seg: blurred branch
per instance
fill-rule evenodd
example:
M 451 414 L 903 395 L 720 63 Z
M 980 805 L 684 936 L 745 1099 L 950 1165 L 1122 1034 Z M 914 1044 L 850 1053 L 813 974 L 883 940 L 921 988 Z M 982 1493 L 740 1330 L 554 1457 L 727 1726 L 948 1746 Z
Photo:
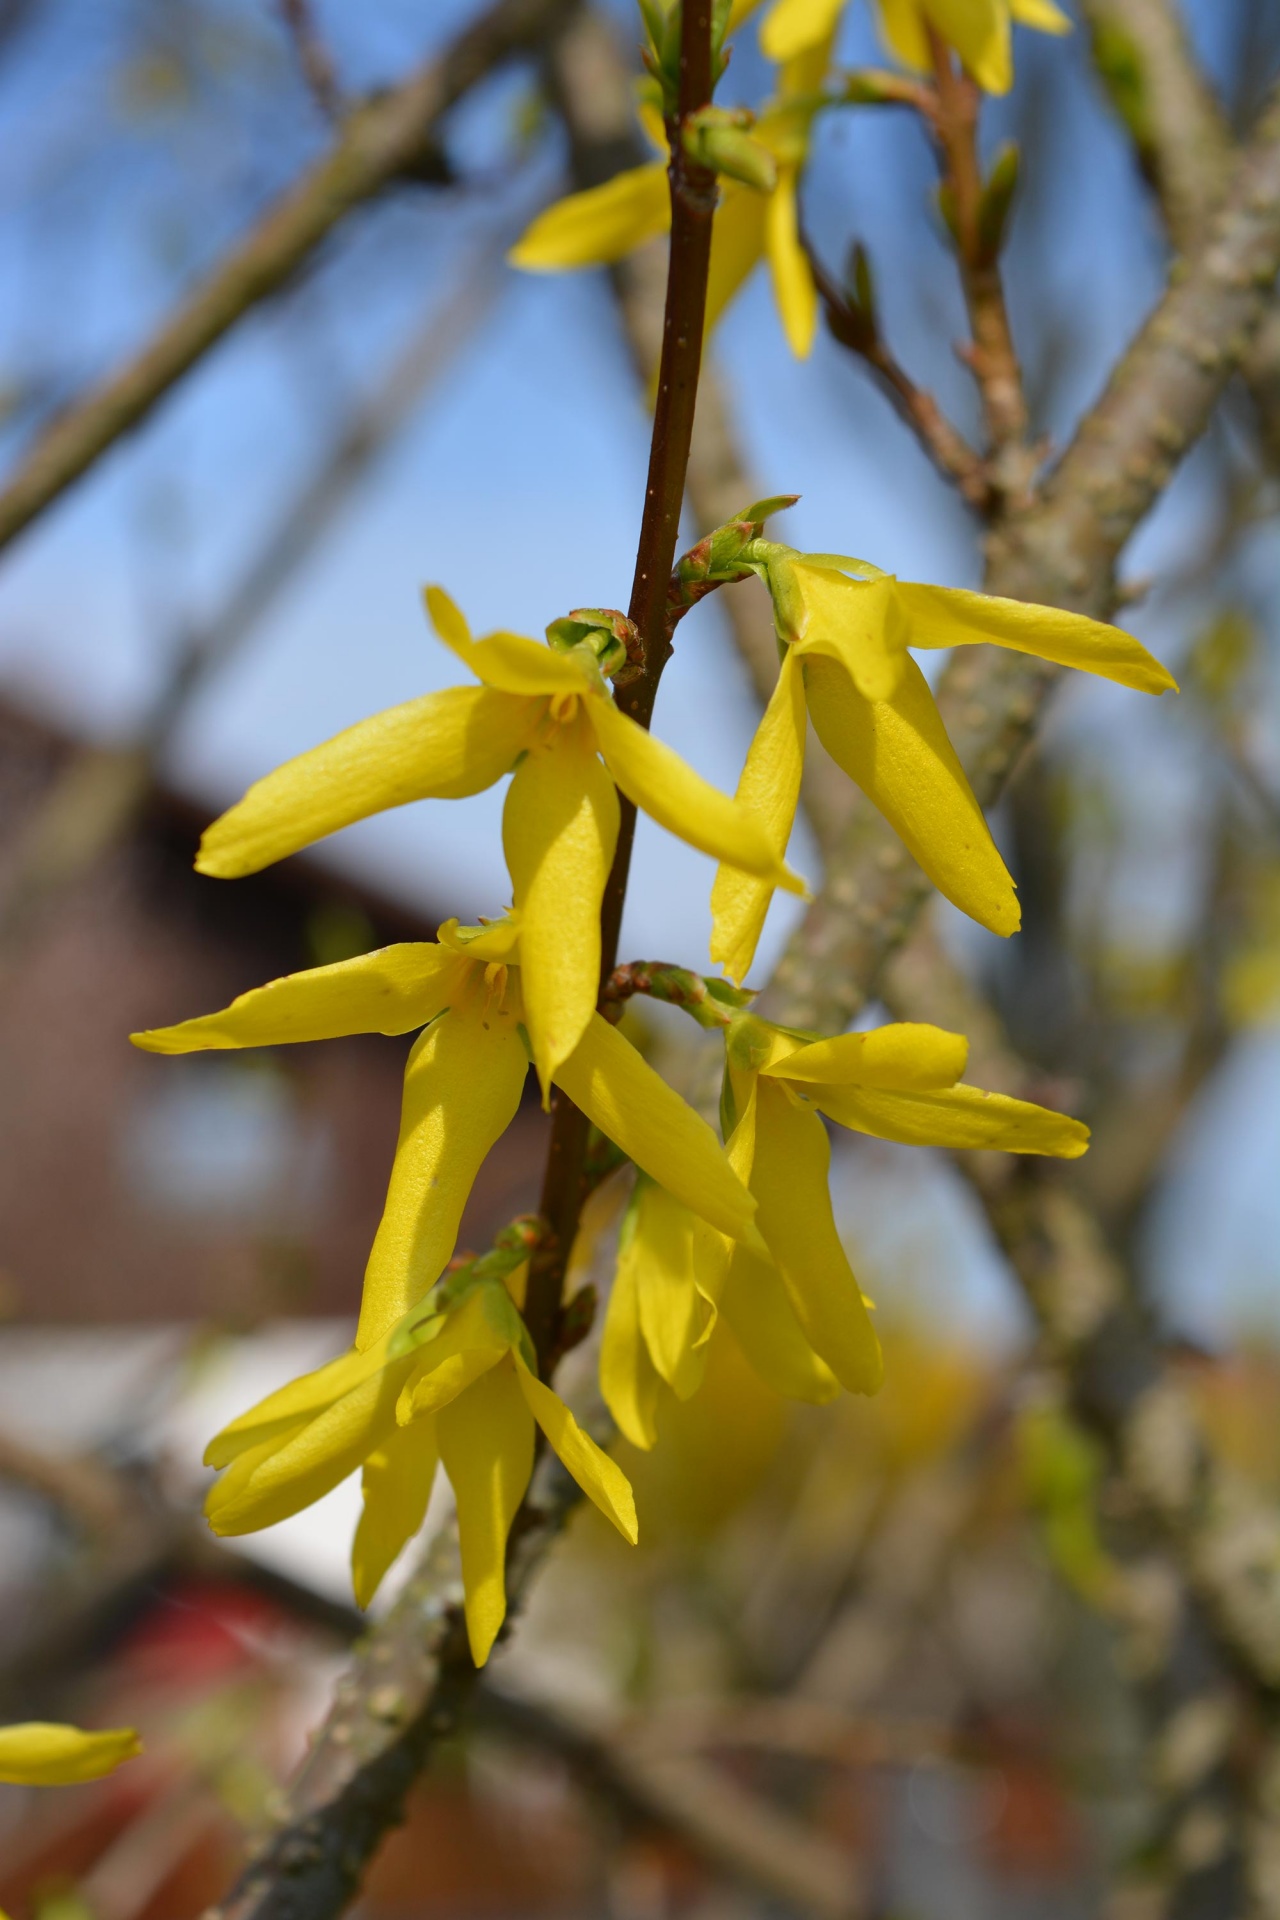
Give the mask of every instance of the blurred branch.
M 235 245 L 185 304 L 132 360 L 74 405 L 44 432 L 0 495 L 0 548 L 9 542 L 149 411 L 244 315 L 280 288 L 347 214 L 400 178 L 443 177 L 437 141 L 445 114 L 496 66 L 534 46 L 570 9 L 574 0 L 496 0 L 442 55 L 395 88 L 353 109 L 327 155 L 271 208 L 246 238 Z
M 176 643 L 172 664 L 138 739 L 119 748 L 84 748 L 62 769 L 22 830 L 11 872 L 0 895 L 0 959 L 11 950 L 50 901 L 75 882 L 130 828 L 150 793 L 167 746 L 200 691 L 245 643 L 342 511 L 380 453 L 406 425 L 426 391 L 473 340 L 505 283 L 503 257 L 511 235 L 507 230 L 483 240 L 458 276 L 455 290 L 410 341 L 374 393 L 354 410 L 325 458 L 267 536 L 219 611 Z
M 1092 35 L 1095 64 L 1112 104 L 1131 137 L 1139 167 L 1157 197 L 1175 247 L 1182 253 L 1200 243 L 1228 186 L 1236 149 L 1230 125 L 1195 57 L 1181 12 L 1172 0 L 1083 0 L 1083 11 Z M 1254 404 L 1264 450 L 1272 467 L 1280 465 L 1280 309 L 1273 305 L 1242 356 L 1241 369 Z
M 344 105 L 332 55 L 316 24 L 310 0 L 279 0 L 280 13 L 293 45 L 302 75 L 322 115 L 331 122 L 337 122 L 342 116 Z
M 0 1478 L 27 1489 L 93 1537 L 105 1536 L 121 1522 L 127 1505 L 119 1478 L 90 1455 L 51 1452 L 33 1447 L 9 1433 L 0 1431 Z
M 561 1759 L 589 1793 L 608 1802 L 633 1824 L 656 1826 L 684 1841 L 704 1860 L 748 1888 L 822 1920 L 848 1920 L 868 1909 L 854 1859 L 821 1835 L 697 1755 L 648 1741 L 639 1746 L 624 1735 L 588 1728 L 551 1706 L 484 1685 L 476 1693 L 478 1723 Z
M 1273 96 L 1203 246 L 1190 256 L 1130 347 L 1036 501 L 1001 524 L 989 541 L 985 586 L 996 594 L 1106 616 L 1115 604 L 1115 565 L 1124 544 L 1167 484 L 1177 463 L 1202 432 L 1266 305 L 1280 261 L 1280 96 Z M 893 833 L 866 802 L 858 802 L 837 842 L 829 848 L 825 885 L 791 940 L 760 1005 L 766 1016 L 791 1025 L 834 1032 L 845 1026 L 875 988 L 883 962 L 903 941 L 931 888 Z M 938 682 L 938 707 L 980 803 L 987 808 L 998 798 L 1062 670 L 1027 656 L 979 646 L 958 650 Z
M 1108 1245 L 1101 1224 L 1059 1169 L 1033 1160 L 980 1152 L 954 1156 L 975 1190 L 1039 1326 L 1046 1357 L 1062 1378 L 1069 1410 L 1103 1443 L 1109 1468 L 1102 1509 L 1120 1517 L 1123 1533 L 1136 1536 L 1106 1604 L 1128 1642 L 1128 1664 L 1153 1733 L 1153 1783 L 1161 1799 L 1177 1890 L 1173 1912 L 1216 1916 L 1240 1910 L 1249 1839 L 1241 1819 L 1240 1752 L 1252 1748 L 1254 1773 L 1264 1758 L 1257 1733 L 1274 1721 L 1280 1698 L 1280 1515 L 1221 1467 L 1190 1394 L 1170 1366 L 1131 1273 Z M 888 965 L 884 983 L 885 1002 L 897 1017 L 954 1025 L 970 1037 L 970 1074 L 976 1083 L 1025 1098 L 1037 1096 L 1034 1073 L 1014 1052 L 996 1016 L 926 926 Z

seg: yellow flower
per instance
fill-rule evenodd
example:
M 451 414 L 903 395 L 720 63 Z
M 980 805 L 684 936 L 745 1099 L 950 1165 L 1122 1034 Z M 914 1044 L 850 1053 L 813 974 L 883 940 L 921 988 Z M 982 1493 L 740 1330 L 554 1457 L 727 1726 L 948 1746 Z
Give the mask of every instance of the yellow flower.
M 791 350 L 802 359 L 811 351 L 817 320 L 817 292 L 799 236 L 798 187 L 808 149 L 809 131 L 827 61 L 828 47 L 825 43 L 788 62 L 780 74 L 777 96 L 761 110 L 751 137 L 775 159 L 777 184 L 768 194 L 735 179 L 723 180 L 714 226 L 705 317 L 707 335 L 760 259 L 767 261 L 778 311 Z M 646 131 L 665 156 L 662 160 L 621 173 L 599 187 L 568 196 L 537 216 L 510 254 L 511 263 L 528 271 L 551 272 L 615 263 L 670 228 L 670 208 L 665 143 L 660 122 L 642 114 Z
M 1013 77 L 1011 25 L 1016 22 L 1046 33 L 1065 34 L 1071 30 L 1071 20 L 1050 0 L 879 0 L 881 31 L 888 48 L 907 66 L 924 73 L 932 69 L 927 29 L 931 28 L 957 53 L 964 66 L 983 89 L 996 95 L 1009 91 Z M 843 9 L 843 0 L 778 0 L 762 27 L 760 44 L 768 57 L 777 61 L 789 60 L 833 33 Z
M 524 1325 L 502 1280 L 465 1274 L 445 1283 L 364 1351 L 357 1348 L 269 1396 L 218 1434 L 206 1452 L 206 1464 L 227 1469 L 209 1492 L 205 1512 L 219 1535 L 239 1535 L 270 1526 L 311 1504 L 363 1465 L 363 1510 L 353 1545 L 353 1583 L 358 1604 L 368 1606 L 392 1561 L 423 1522 L 438 1464 L 443 1464 L 456 1498 L 468 1633 L 474 1661 L 483 1666 L 506 1614 L 504 1570 L 507 1536 L 533 1471 L 535 1422 L 585 1493 L 633 1545 L 637 1536 L 634 1502 L 626 1477 L 579 1426 L 558 1396 L 537 1378 L 536 1363 Z
M 979 923 L 1004 936 L 1016 931 L 1021 917 L 1014 886 L 949 739 L 928 684 L 907 649 L 936 649 L 985 642 L 1071 666 L 1155 695 L 1177 684 L 1137 640 L 1115 627 L 1064 611 L 976 593 L 905 582 L 845 555 L 798 555 L 771 543 L 755 542 L 749 550 L 769 580 L 779 638 L 786 644 L 779 678 L 745 762 L 736 794 L 765 823 L 778 850 L 785 850 L 798 800 L 804 750 L 806 709 L 826 750 L 880 811 L 939 890 Z M 772 893 L 771 886 L 722 866 L 714 884 L 712 958 L 739 982 L 751 965 Z
M 828 1188 L 829 1145 L 821 1114 L 854 1131 L 908 1144 L 1077 1157 L 1088 1147 L 1088 1128 L 1062 1113 L 958 1083 L 968 1054 L 965 1037 L 922 1024 L 899 1024 L 827 1040 L 785 1031 L 748 1014 L 734 1017 L 727 1031 L 725 1114 L 729 1159 L 759 1201 L 757 1222 L 769 1255 L 727 1242 L 670 1198 L 644 1193 L 623 1239 L 602 1342 L 600 1378 L 603 1396 L 623 1433 L 637 1446 L 652 1447 L 663 1382 L 684 1399 L 697 1388 L 717 1313 L 722 1314 L 751 1365 L 768 1384 L 787 1397 L 822 1403 L 841 1389 L 871 1394 L 881 1384 L 882 1364 L 878 1338 L 836 1229 Z
M 0 1727 L 0 1782 L 32 1786 L 79 1784 L 104 1776 L 142 1751 L 138 1733 L 129 1728 L 86 1731 L 67 1724 L 33 1722 Z
M 477 930 L 446 923 L 438 943 L 406 943 L 277 980 L 241 996 L 224 1011 L 132 1036 L 139 1048 L 163 1054 L 281 1044 L 367 1032 L 394 1035 L 425 1027 L 408 1056 L 398 1144 L 385 1208 L 367 1266 L 356 1346 L 366 1351 L 429 1290 L 454 1252 L 462 1211 L 479 1167 L 516 1113 L 529 1064 L 522 1033 L 524 970 L 517 963 L 518 923 L 511 918 Z M 754 1240 L 754 1203 L 728 1164 L 711 1128 L 672 1090 L 618 1031 L 593 1012 L 575 1049 L 555 1070 L 554 1081 L 623 1152 L 724 1233 Z
M 693 772 L 679 756 L 617 709 L 589 647 L 560 652 L 514 633 L 498 632 L 474 643 L 460 611 L 440 588 L 427 589 L 427 604 L 437 632 L 482 683 L 427 695 L 371 717 L 266 776 L 204 833 L 196 864 L 199 871 L 220 878 L 242 877 L 374 812 L 424 798 L 461 798 L 489 787 L 516 767 L 504 806 L 503 836 L 521 930 L 524 1014 L 545 1099 L 556 1070 L 577 1046 L 596 1006 L 601 961 L 600 906 L 618 832 L 617 788 L 666 829 L 711 856 L 798 892 L 804 885 L 780 863 L 760 822 Z

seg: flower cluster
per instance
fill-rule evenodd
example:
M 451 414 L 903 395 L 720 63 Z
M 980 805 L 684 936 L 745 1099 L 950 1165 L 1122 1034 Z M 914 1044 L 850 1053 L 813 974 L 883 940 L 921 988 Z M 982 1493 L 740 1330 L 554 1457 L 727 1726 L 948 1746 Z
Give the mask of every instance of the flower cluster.
M 774 1027 L 751 1012 L 745 978 L 773 889 L 803 887 L 784 861 L 798 790 L 807 714 L 836 760 L 880 808 L 943 891 L 982 922 L 1008 933 L 1018 922 L 1014 891 L 909 649 L 991 641 L 1153 691 L 1173 683 L 1130 636 L 1074 615 L 896 580 L 847 556 L 804 554 L 763 538 L 763 519 L 782 499 L 751 508 L 686 554 L 671 582 L 673 608 L 755 573 L 772 595 L 782 667 L 734 799 L 719 792 L 620 709 L 613 690 L 637 669 L 638 636 L 623 615 L 586 608 L 550 625 L 545 644 L 505 630 L 474 640 L 457 606 L 436 587 L 425 596 L 435 630 L 477 682 L 421 697 L 367 720 L 270 774 L 206 831 L 196 864 L 214 877 L 248 874 L 356 820 L 415 799 L 461 799 L 509 777 L 502 831 L 513 896 L 503 916 L 268 982 L 215 1013 L 133 1036 L 139 1047 L 160 1054 L 278 1045 L 363 1033 L 416 1036 L 406 1062 L 400 1132 L 351 1350 L 246 1411 L 210 1444 L 209 1521 L 222 1534 L 271 1526 L 361 1470 L 365 1505 L 352 1552 L 356 1599 L 367 1606 L 404 1543 L 420 1528 L 441 1465 L 456 1499 L 470 1643 L 477 1664 L 486 1660 L 505 1615 L 504 1555 L 541 1434 L 592 1501 L 630 1541 L 637 1535 L 630 1485 L 556 1394 L 522 1315 L 527 1281 L 548 1241 L 545 1221 L 518 1221 L 479 1259 L 455 1255 L 462 1212 L 481 1164 L 514 1118 L 532 1068 L 544 1100 L 570 1101 L 595 1129 L 603 1171 L 627 1163 L 635 1172 L 599 1354 L 601 1392 L 623 1434 L 644 1448 L 655 1443 L 663 1394 L 694 1394 L 719 1322 L 775 1390 L 803 1401 L 875 1390 L 881 1378 L 880 1344 L 831 1212 L 827 1123 L 899 1142 L 1075 1157 L 1088 1136 L 1078 1120 L 962 1084 L 964 1037 L 915 1024 L 831 1037 Z M 721 1135 L 668 1085 L 616 1025 L 617 994 L 601 996 L 602 904 L 619 834 L 620 795 L 715 861 L 713 954 L 731 978 L 707 978 L 676 968 L 622 969 L 631 986 L 677 1003 L 723 1038 Z
M 705 317 L 707 335 L 760 261 L 766 260 L 784 336 L 798 359 L 810 353 L 816 329 L 818 301 L 814 278 L 801 236 L 798 197 L 815 124 L 823 112 L 848 103 L 857 95 L 827 84 L 832 52 L 845 0 L 776 0 L 762 23 L 759 44 L 777 68 L 774 90 L 757 113 L 707 111 L 718 119 L 698 138 L 695 153 L 720 174 L 721 194 L 712 247 Z M 621 172 L 601 185 L 565 197 L 536 217 L 509 255 L 513 264 L 529 272 L 557 272 L 615 263 L 669 230 L 671 212 L 666 177 L 671 135 L 659 106 L 657 83 L 641 93 L 637 117 L 659 160 Z M 1070 19 L 1050 0 L 877 0 L 881 34 L 891 55 L 913 72 L 928 73 L 934 64 L 931 37 L 953 50 L 971 77 L 989 94 L 1004 94 L 1013 83 L 1012 24 L 1017 23 L 1054 35 L 1070 31 Z M 730 30 L 755 11 L 760 0 L 738 0 L 729 19 Z M 651 43 L 649 65 L 661 67 Z

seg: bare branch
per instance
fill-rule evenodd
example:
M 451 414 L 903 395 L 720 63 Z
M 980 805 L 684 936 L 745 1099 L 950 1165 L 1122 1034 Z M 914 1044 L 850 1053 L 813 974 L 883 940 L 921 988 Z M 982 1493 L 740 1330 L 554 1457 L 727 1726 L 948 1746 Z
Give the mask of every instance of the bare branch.
M 279 289 L 344 217 L 398 178 L 441 173 L 437 139 L 444 114 L 494 67 L 535 45 L 571 8 L 573 0 L 498 0 L 439 57 L 396 88 L 353 110 L 328 154 L 273 206 L 245 239 L 238 243 L 140 353 L 57 419 L 37 441 L 0 497 L 0 548 L 9 542 L 131 428 L 248 312 Z
M 1183 252 L 1201 239 L 1229 183 L 1236 147 L 1225 115 L 1196 60 L 1180 10 L 1171 0 L 1083 0 L 1083 11 L 1092 32 L 1095 62 L 1115 110 L 1127 127 L 1140 168 L 1156 194 L 1175 247 Z M 1271 466 L 1280 465 L 1280 309 L 1272 308 L 1242 358 L 1241 369 L 1255 407 L 1264 448 Z
M 293 43 L 301 73 L 324 118 L 336 124 L 343 112 L 343 99 L 332 55 L 317 27 L 309 0 L 279 0 L 280 10 L 287 31 Z

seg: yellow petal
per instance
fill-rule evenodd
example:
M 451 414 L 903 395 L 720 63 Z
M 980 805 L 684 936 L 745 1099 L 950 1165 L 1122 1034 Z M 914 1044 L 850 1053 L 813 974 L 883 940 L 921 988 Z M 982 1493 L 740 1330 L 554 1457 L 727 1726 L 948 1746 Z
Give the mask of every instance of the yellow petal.
M 539 214 L 507 256 L 512 264 L 527 271 L 556 271 L 617 262 L 650 240 L 669 230 L 670 198 L 665 164 L 652 163 L 620 173 L 604 184 L 566 197 Z
M 472 1656 L 477 1668 L 484 1665 L 506 1614 L 505 1555 L 508 1532 L 532 1475 L 535 1422 L 517 1382 L 513 1364 L 505 1362 L 487 1372 L 437 1416 L 440 1455 L 456 1496 L 467 1627 Z
M 733 1239 L 759 1244 L 753 1224 L 755 1201 L 734 1172 L 710 1126 L 679 1097 L 617 1030 L 595 1013 L 578 1047 L 557 1071 L 556 1082 L 593 1123 L 643 1170 L 702 1218 Z
M 805 747 L 806 717 L 803 677 L 799 657 L 788 647 L 783 659 L 778 680 L 748 752 L 736 793 L 737 800 L 760 818 L 780 857 L 786 851 L 799 796 Z M 718 869 L 711 896 L 713 923 L 710 956 L 736 982 L 741 984 L 751 966 L 773 893 L 770 883 L 724 863 Z
M 508 790 L 503 815 L 503 841 L 520 921 L 521 990 L 532 1051 L 547 1105 L 552 1074 L 577 1045 L 593 1013 L 600 989 L 601 954 L 600 907 L 618 836 L 619 808 L 615 785 L 598 760 L 593 734 L 581 714 L 572 724 L 557 728 L 548 746 L 533 749 L 520 764 Z
M 416 1365 L 401 1394 L 397 1407 L 397 1420 L 404 1425 L 449 1403 L 523 1338 L 520 1319 L 505 1288 L 494 1281 L 472 1287 L 458 1304 L 447 1311 L 436 1337 L 417 1349 Z
M 650 1356 L 659 1375 L 681 1399 L 689 1399 L 701 1384 L 705 1369 L 707 1339 L 716 1313 L 697 1285 L 694 1244 L 697 1219 L 665 1189 L 643 1176 L 636 1194 L 634 1227 L 624 1256 L 635 1275 L 640 1326 Z
M 444 1009 L 467 968 L 456 954 L 429 942 L 405 942 L 330 965 L 282 977 L 238 997 L 227 1009 L 173 1026 L 131 1034 L 132 1043 L 144 1051 L 169 1055 L 319 1040 L 366 1032 L 395 1036 L 430 1023 Z
M 1072 23 L 1069 17 L 1050 0 L 1009 0 L 1009 11 L 1014 21 L 1040 31 L 1062 36 L 1072 30 Z
M 819 653 L 842 664 L 860 693 L 869 701 L 889 700 L 901 683 L 908 662 L 906 624 L 898 606 L 893 579 L 887 575 L 868 581 L 851 579 L 834 568 L 815 564 L 811 556 L 790 563 L 788 584 L 800 608 L 793 643 L 805 659 Z
M 385 1575 L 406 1544 L 422 1527 L 437 1468 L 438 1452 L 434 1420 L 427 1418 L 397 1428 L 366 1458 L 362 1478 L 363 1506 L 352 1547 L 352 1574 L 356 1604 L 363 1609 L 370 1605 Z
M 620 1251 L 602 1333 L 599 1363 L 599 1385 L 604 1402 L 622 1433 L 637 1449 L 650 1450 L 656 1442 L 656 1417 L 661 1384 L 644 1341 L 639 1320 L 638 1283 L 634 1264 Z
M 798 893 L 804 893 L 804 883 L 784 865 L 771 843 L 765 824 L 700 777 L 672 750 L 618 710 L 609 699 L 602 697 L 590 700 L 587 711 L 604 758 L 620 790 L 658 824 L 701 851 Z
M 825 1404 L 840 1394 L 840 1382 L 810 1346 L 788 1297 L 782 1277 L 773 1262 L 765 1262 L 742 1249 L 733 1250 L 719 1306 L 724 1319 L 755 1372 L 780 1395 L 814 1404 Z
M 927 683 L 915 663 L 908 658 L 901 683 L 890 700 L 870 704 L 859 695 L 847 674 L 835 662 L 817 655 L 804 662 L 808 707 L 817 732 L 827 750 L 881 812 L 934 883 L 957 906 L 997 934 L 1011 935 L 1021 922 L 1014 886 L 946 733 Z
M 1074 1118 L 1034 1104 L 965 1085 L 931 1091 L 891 1092 L 866 1088 L 815 1088 L 813 1098 L 832 1119 L 857 1131 L 909 1144 L 996 1150 L 1076 1159 L 1088 1149 L 1089 1129 Z
M 881 31 L 882 37 L 889 51 L 908 67 L 918 72 L 927 72 L 931 65 L 930 52 L 920 0 L 878 0 Z
M 937 32 L 957 53 L 966 69 L 984 90 L 994 95 L 1009 91 L 1013 77 L 1011 39 L 1007 0 L 923 0 L 923 8 Z
M 632 1545 L 639 1537 L 632 1487 L 623 1472 L 581 1428 L 560 1397 L 532 1373 L 518 1353 L 513 1353 L 518 1383 L 531 1412 L 560 1460 L 591 1501 Z
M 778 0 L 763 24 L 760 33 L 760 45 L 766 57 L 776 62 L 787 61 L 831 32 L 836 25 L 843 6 L 843 0 Z
M 424 588 L 424 603 L 437 635 L 487 688 L 510 695 L 536 699 L 549 695 L 582 693 L 591 683 L 573 657 L 553 651 L 548 645 L 523 635 L 500 630 L 473 642 L 466 621 L 454 601 L 437 585 Z
M 767 201 L 765 244 L 775 299 L 787 341 L 795 357 L 804 360 L 811 352 L 816 327 L 818 298 L 811 269 L 799 237 L 797 200 L 799 171 L 793 166 L 779 168 L 777 188 Z
M 896 1023 L 866 1032 L 853 1033 L 812 1043 L 761 1069 L 768 1076 L 797 1082 L 897 1089 L 950 1088 L 962 1075 L 969 1051 L 966 1037 L 923 1023 Z
M 212 1529 L 221 1536 L 246 1534 L 268 1527 L 314 1503 L 343 1481 L 396 1430 L 396 1399 L 414 1361 L 412 1354 L 385 1364 L 318 1414 L 279 1447 L 268 1441 L 248 1474 L 239 1471 L 254 1455 L 243 1455 L 210 1490 L 204 1507 Z
M 986 642 L 1095 674 L 1136 690 L 1154 694 L 1178 688 L 1174 679 L 1137 639 L 1117 627 L 1062 610 L 973 592 L 911 583 L 897 583 L 898 599 L 909 622 L 907 643 L 914 648 L 940 648 Z
M 83 1783 L 101 1777 L 141 1752 L 141 1742 L 135 1730 L 129 1728 L 86 1731 L 67 1724 L 34 1722 L 0 1727 L 0 1781 L 17 1785 L 42 1786 Z
M 527 743 L 538 713 L 530 704 L 484 688 L 448 688 L 376 714 L 281 767 L 251 787 L 245 797 L 206 829 L 195 864 L 200 873 L 230 879 L 252 873 L 354 822 L 384 810 L 426 798 L 462 798 L 487 788 L 508 772 Z
M 222 1468 L 240 1455 L 286 1429 L 306 1422 L 374 1373 L 386 1362 L 387 1354 L 382 1348 L 363 1354 L 352 1348 L 320 1368 L 291 1380 L 232 1421 L 211 1440 L 204 1454 L 205 1465 Z
M 462 1213 L 480 1165 L 513 1118 L 519 1104 L 528 1064 L 513 1007 L 475 992 L 463 1005 L 455 1006 L 419 1038 L 410 1054 L 405 1077 L 399 1138 L 386 1203 L 367 1266 L 356 1344 L 369 1347 L 434 1284 L 453 1253 Z
M 755 1089 L 755 1144 L 750 1185 L 759 1202 L 759 1224 L 807 1340 L 848 1391 L 872 1393 L 880 1386 L 883 1370 L 878 1340 L 835 1226 L 828 1186 L 830 1150 L 825 1128 L 816 1113 L 793 1098 L 782 1085 L 761 1078 Z
M 765 196 L 743 183 L 725 180 L 721 184 L 721 199 L 714 220 L 704 323 L 705 334 L 709 336 L 721 316 L 763 254 L 767 203 Z

